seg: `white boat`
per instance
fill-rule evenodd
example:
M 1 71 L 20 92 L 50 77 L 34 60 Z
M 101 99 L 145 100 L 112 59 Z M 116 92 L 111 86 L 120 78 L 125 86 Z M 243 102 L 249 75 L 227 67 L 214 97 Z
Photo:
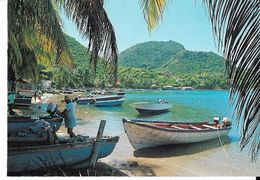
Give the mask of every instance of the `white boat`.
M 123 119 L 123 126 L 129 140 L 131 144 L 135 150 L 165 145 L 174 144 L 179 144 L 194 143 L 211 140 L 219 137 L 227 135 L 231 129 L 231 122 L 226 118 L 223 124 L 216 124 L 209 122 L 171 122 L 153 121 L 135 120 L 131 120 Z

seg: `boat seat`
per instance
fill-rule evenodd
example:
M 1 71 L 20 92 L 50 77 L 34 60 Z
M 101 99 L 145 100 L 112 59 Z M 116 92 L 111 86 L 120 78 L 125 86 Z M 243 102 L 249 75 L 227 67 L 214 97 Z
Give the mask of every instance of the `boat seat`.
M 189 126 L 194 129 L 198 130 L 202 130 L 202 128 L 197 127 L 190 124 Z
M 179 130 L 184 130 L 186 129 L 173 125 L 171 125 L 172 128 L 181 129 Z
M 204 124 L 201 126 L 206 127 L 212 129 L 219 129 L 219 128 L 209 125 Z

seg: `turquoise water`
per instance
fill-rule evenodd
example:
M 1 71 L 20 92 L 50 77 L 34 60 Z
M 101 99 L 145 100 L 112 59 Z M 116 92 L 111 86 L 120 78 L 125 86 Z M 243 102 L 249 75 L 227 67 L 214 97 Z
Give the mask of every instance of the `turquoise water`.
M 149 120 L 172 121 L 213 121 L 213 117 L 232 117 L 232 108 L 228 102 L 229 95 L 228 91 L 222 90 L 203 90 L 185 91 L 169 90 L 165 91 L 162 90 L 158 91 L 132 91 L 126 92 L 125 99 L 122 106 L 116 107 L 96 107 L 92 105 L 78 105 L 77 107 L 78 125 L 89 125 L 98 126 L 100 120 L 103 119 L 107 120 L 107 122 L 105 130 L 106 134 L 112 135 L 116 135 L 124 133 L 122 122 L 122 118 L 135 118 Z M 134 103 L 143 102 L 148 102 L 155 103 L 160 99 L 166 100 L 173 105 L 171 111 L 163 114 L 151 116 L 143 116 L 138 113 L 133 107 Z M 237 129 L 233 128 L 230 134 L 233 140 L 238 139 Z

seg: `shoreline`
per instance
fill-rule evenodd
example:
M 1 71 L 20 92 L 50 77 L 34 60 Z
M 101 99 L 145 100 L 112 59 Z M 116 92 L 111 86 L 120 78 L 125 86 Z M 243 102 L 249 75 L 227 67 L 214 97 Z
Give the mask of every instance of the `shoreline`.
M 239 145 L 232 135 L 231 135 L 226 139 L 217 140 L 193 144 L 179 145 L 174 145 L 140 150 L 142 151 L 135 151 L 129 142 L 126 135 L 123 130 L 115 131 L 111 130 L 107 127 L 104 135 L 119 135 L 120 139 L 111 155 L 99 160 L 99 161 L 107 164 L 130 176 L 260 176 L 260 161 L 253 163 L 250 162 L 250 157 L 248 154 L 248 147 L 240 153 Z M 80 120 L 78 125 L 75 129 L 75 133 L 77 134 L 95 137 L 98 129 L 99 114 L 88 113 L 88 109 L 82 108 L 82 110 L 78 117 Z M 60 102 L 60 100 L 64 98 L 63 95 L 53 95 L 49 94 L 47 98 L 47 102 Z M 113 120 L 114 114 L 109 114 L 109 118 L 107 120 L 107 126 L 109 126 L 109 121 L 114 127 Z M 66 130 L 63 124 L 59 131 L 66 134 Z M 87 122 L 92 119 L 97 122 L 92 124 Z M 65 104 L 59 104 L 61 110 Z M 38 107 L 34 111 L 39 112 Z

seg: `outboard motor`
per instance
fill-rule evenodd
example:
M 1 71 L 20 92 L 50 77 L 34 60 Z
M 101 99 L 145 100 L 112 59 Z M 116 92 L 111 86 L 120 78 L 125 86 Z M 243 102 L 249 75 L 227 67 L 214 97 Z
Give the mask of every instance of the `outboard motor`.
M 216 125 L 220 124 L 219 123 L 220 118 L 218 117 L 214 117 L 214 124 Z
M 47 111 L 46 109 L 47 113 L 48 113 L 52 116 L 55 116 L 60 115 L 60 110 L 59 112 L 57 104 L 53 103 L 49 103 L 47 107 Z
M 232 123 L 231 119 L 230 119 L 226 117 L 225 116 L 222 120 L 222 123 L 227 127 L 231 126 L 232 124 Z

